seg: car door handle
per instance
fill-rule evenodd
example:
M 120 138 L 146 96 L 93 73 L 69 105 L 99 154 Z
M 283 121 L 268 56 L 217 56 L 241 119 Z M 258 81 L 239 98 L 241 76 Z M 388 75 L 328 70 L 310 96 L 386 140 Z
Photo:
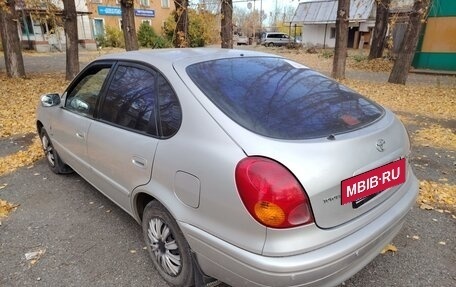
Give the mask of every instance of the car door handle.
M 133 156 L 132 159 L 132 163 L 137 166 L 141 168 L 146 168 L 147 162 L 147 160 L 141 157 L 135 156 Z
M 86 136 L 82 133 L 76 132 L 76 136 L 81 139 L 84 139 L 85 137 Z

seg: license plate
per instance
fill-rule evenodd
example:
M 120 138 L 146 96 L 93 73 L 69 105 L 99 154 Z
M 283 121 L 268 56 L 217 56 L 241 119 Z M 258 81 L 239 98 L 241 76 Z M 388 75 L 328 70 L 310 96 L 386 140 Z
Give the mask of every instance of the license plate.
M 404 158 L 361 174 L 347 179 L 341 182 L 341 204 L 343 205 L 369 196 L 373 194 L 378 193 L 405 182 L 406 176 L 406 159 Z

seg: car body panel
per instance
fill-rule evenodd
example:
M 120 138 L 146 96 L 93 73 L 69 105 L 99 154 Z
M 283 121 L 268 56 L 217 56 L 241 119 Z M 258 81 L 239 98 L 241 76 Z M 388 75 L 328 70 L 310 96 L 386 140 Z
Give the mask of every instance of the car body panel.
M 69 112 L 65 108 L 61 107 L 62 108 L 54 108 L 53 117 L 48 130 L 52 141 L 60 156 L 66 163 L 79 173 L 85 174 L 90 172 L 91 168 L 89 159 L 87 153 L 87 147 L 86 143 L 89 129 L 93 121 L 92 119 L 76 113 Z
M 103 122 L 95 121 L 90 128 L 90 135 L 87 141 L 89 158 L 92 169 L 92 174 L 88 175 L 92 184 L 99 190 L 103 190 L 106 195 L 124 209 L 131 213 L 130 195 L 133 189 L 141 185 L 147 184 L 150 180 L 155 153 L 156 148 L 158 144 L 158 139 L 146 136 L 117 127 L 108 124 Z
M 197 254 L 201 267 L 207 274 L 215 277 L 233 286 L 334 286 L 351 277 L 378 255 L 382 248 L 390 242 L 399 231 L 403 223 L 405 216 L 414 204 L 418 191 L 418 183 L 415 177 L 411 175 L 412 179 L 403 194 L 394 194 L 394 205 L 385 212 L 379 214 L 377 218 L 349 235 L 341 236 L 336 242 L 322 246 L 313 251 L 304 252 L 293 256 L 267 256 L 255 254 L 235 247 L 194 227 L 183 224 L 181 227 L 187 235 L 187 239 L 192 248 Z M 292 244 L 297 241 L 296 237 L 291 241 L 287 240 L 286 234 L 282 236 L 281 244 Z M 338 230 L 324 230 L 321 237 L 335 236 L 332 233 Z M 301 242 L 308 238 L 300 232 Z M 316 228 L 315 224 L 308 228 Z M 317 232 L 321 232 L 317 227 Z

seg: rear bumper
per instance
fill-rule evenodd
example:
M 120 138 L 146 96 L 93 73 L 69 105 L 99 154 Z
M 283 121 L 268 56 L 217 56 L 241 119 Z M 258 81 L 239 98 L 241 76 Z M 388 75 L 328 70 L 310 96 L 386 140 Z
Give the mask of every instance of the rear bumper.
M 209 234 L 202 230 L 184 223 L 180 223 L 181 228 L 194 252 L 196 253 L 199 264 L 204 273 L 234 286 L 334 286 L 351 277 L 376 257 L 382 248 L 389 243 L 401 229 L 406 215 L 414 203 L 418 192 L 418 183 L 414 175 L 407 192 L 399 201 L 386 212 L 359 230 L 333 243 L 312 251 L 297 255 L 281 257 L 270 257 L 252 253 L 237 247 Z

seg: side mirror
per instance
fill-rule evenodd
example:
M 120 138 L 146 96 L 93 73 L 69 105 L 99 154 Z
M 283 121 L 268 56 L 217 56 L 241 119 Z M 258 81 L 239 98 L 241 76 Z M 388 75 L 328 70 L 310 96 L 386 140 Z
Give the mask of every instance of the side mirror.
M 71 107 L 75 108 L 78 111 L 84 113 L 88 113 L 89 111 L 89 107 L 88 103 L 79 99 L 75 98 L 71 101 Z
M 41 105 L 44 107 L 50 107 L 55 106 L 60 104 L 60 95 L 55 93 L 51 94 L 42 95 L 40 101 L 41 99 Z

